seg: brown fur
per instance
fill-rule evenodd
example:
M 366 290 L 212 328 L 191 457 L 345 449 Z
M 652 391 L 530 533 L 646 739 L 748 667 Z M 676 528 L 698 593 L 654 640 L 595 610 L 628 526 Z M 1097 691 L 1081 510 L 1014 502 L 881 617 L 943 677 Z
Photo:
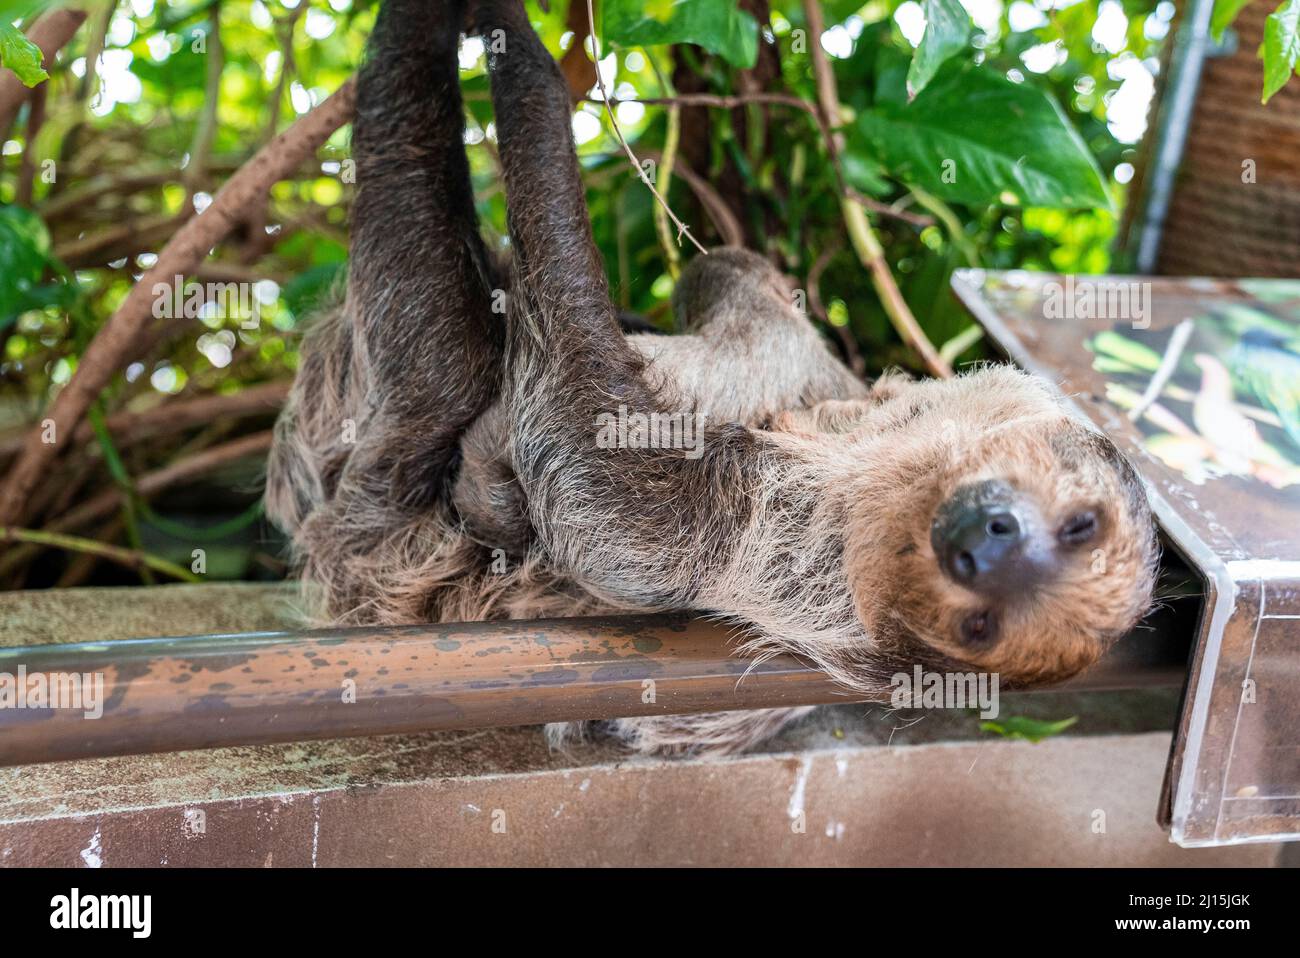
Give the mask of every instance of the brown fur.
M 349 295 L 304 342 L 303 362 L 272 451 L 267 497 L 271 515 L 291 534 L 305 579 L 319 587 L 320 618 L 352 624 L 389 624 L 689 608 L 747 627 L 746 652 L 792 651 L 810 657 L 850 690 L 880 696 L 894 672 L 926 668 L 994 671 L 1010 686 L 1057 680 L 1087 668 L 1149 605 L 1156 549 L 1151 519 L 1138 479 L 1107 439 L 1073 418 L 1044 384 L 1009 367 L 984 367 L 951 381 L 913 381 L 891 374 L 867 389 L 834 359 L 778 274 L 759 256 L 731 249 L 695 259 L 679 284 L 674 304 L 688 332 L 676 337 L 622 335 L 590 229 L 569 129 L 569 99 L 562 80 L 515 0 L 479 4 L 478 27 L 506 42 L 489 63 L 510 218 L 512 254 L 508 316 L 502 325 L 487 307 L 494 271 L 478 241 L 461 147 L 455 44 L 459 4 L 386 0 L 371 42 L 375 63 L 363 70 L 356 132 L 359 184 Z M 942 574 L 929 541 L 932 517 L 958 486 L 990 477 L 1005 481 L 1032 506 L 1033 520 L 1052 530 L 1083 507 L 1101 519 L 1096 539 L 1066 556 L 1053 580 L 1001 608 L 998 641 L 974 649 L 960 638 L 961 619 L 986 603 Z M 805 710 L 621 720 L 616 729 L 642 750 L 745 747 Z M 598 418 L 619 410 L 699 414 L 705 424 L 698 456 L 682 448 L 602 448 L 597 442 Z M 342 441 L 348 420 L 356 424 L 355 443 Z

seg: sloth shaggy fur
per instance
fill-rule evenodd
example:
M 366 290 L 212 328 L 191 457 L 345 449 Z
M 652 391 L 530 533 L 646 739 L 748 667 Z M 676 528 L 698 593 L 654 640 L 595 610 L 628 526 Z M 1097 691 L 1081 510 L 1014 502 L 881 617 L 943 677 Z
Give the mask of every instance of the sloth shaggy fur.
M 1148 609 L 1156 552 L 1151 516 L 1138 478 L 1109 440 L 1074 418 L 1045 384 L 1008 366 L 983 366 L 950 381 L 914 381 L 895 373 L 864 385 L 838 361 L 794 302 L 786 281 L 765 259 L 738 249 L 720 249 L 692 261 L 675 290 L 679 336 L 623 334 L 591 232 L 569 126 L 569 92 L 516 0 L 475 4 L 476 28 L 505 40 L 488 60 L 512 237 L 508 268 L 489 257 L 479 237 L 464 154 L 456 47 L 464 10 L 456 2 L 385 0 L 360 79 L 354 146 L 358 172 L 349 285 L 342 304 L 320 316 L 303 344 L 301 368 L 275 434 L 266 493 L 270 516 L 289 533 L 316 620 L 347 624 L 398 624 L 690 609 L 745 627 L 740 653 L 792 652 L 812 660 L 851 692 L 887 697 L 891 674 L 912 669 L 997 671 L 1005 688 L 1057 681 L 1086 668 Z M 988 478 L 1008 484 L 1051 526 L 1086 505 L 1099 519 L 1096 539 L 1064 560 L 1052 580 L 1000 610 L 998 639 L 984 646 L 961 640 L 961 623 L 983 600 L 944 576 L 929 537 L 936 510 L 959 488 Z M 612 728 L 639 750 L 735 750 L 764 739 L 806 708 L 617 720 Z M 597 422 L 619 410 L 701 414 L 700 454 L 680 449 L 599 448 Z M 509 289 L 505 315 L 493 311 L 493 290 Z M 552 727 L 553 742 L 574 729 Z

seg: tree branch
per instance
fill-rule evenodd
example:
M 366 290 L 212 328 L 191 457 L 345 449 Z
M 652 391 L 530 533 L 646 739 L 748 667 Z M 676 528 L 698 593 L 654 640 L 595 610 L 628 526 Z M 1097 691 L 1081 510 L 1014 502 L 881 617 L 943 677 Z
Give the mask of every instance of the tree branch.
M 917 322 L 896 284 L 883 251 L 862 205 L 846 192 L 841 198 L 841 208 L 852 245 L 860 260 L 870 271 L 874 285 L 887 315 L 904 342 L 916 352 L 934 375 L 949 379 L 953 375 L 951 367 L 939 354 Z M 819 0 L 802 0 L 809 33 L 808 46 L 813 63 L 820 108 L 829 127 L 837 127 L 841 121 L 840 105 L 834 77 L 819 40 L 826 28 Z M 833 133 L 827 142 L 838 168 L 838 155 L 843 145 L 843 135 Z
M 42 531 L 0 526 L 0 541 L 19 542 L 57 548 L 106 558 L 133 569 L 147 568 L 183 581 L 198 583 L 202 581 L 199 576 L 171 562 L 143 552 L 107 544 L 84 538 Z
M 68 43 L 86 18 L 86 12 L 70 9 L 58 9 L 46 13 L 35 22 L 27 33 L 27 38 L 41 49 L 44 64 L 50 64 L 55 54 Z M 5 133 L 9 129 L 30 92 L 10 69 L 0 70 L 0 141 L 5 138 Z
M 154 266 L 148 270 L 89 344 L 73 376 L 53 400 L 43 419 L 52 421 L 54 442 L 44 442 L 45 428 L 34 428 L 11 470 L 0 496 L 0 524 L 8 525 L 23 521 L 27 516 L 29 495 L 53 460 L 63 452 L 87 410 L 136 347 L 153 318 L 154 284 L 175 282 L 175 276 L 189 274 L 242 219 L 249 205 L 262 201 L 272 185 L 294 170 L 326 141 L 332 133 L 351 118 L 355 101 L 355 78 L 350 78 L 329 98 L 264 147 L 226 182 L 205 212 L 190 219 L 163 248 Z
M 276 381 L 248 387 L 231 394 L 208 394 L 165 401 L 144 410 L 123 410 L 106 417 L 106 425 L 120 449 L 142 439 L 175 433 L 225 417 L 241 417 L 271 414 L 279 410 L 288 394 L 291 383 Z M 0 460 L 15 454 L 23 445 L 24 432 L 0 439 Z M 74 432 L 74 443 L 81 445 L 90 441 L 95 434 L 89 423 L 82 422 Z
M 223 465 L 253 455 L 263 454 L 270 449 L 274 433 L 268 430 L 242 437 L 182 458 L 163 468 L 139 477 L 135 482 L 135 491 L 138 497 L 148 497 L 166 488 L 205 474 Z M 125 497 L 121 489 L 115 487 L 106 490 L 55 519 L 44 531 L 60 533 L 109 517 L 122 507 Z M 8 575 L 28 562 L 39 550 L 41 544 L 30 542 L 0 557 L 0 577 Z

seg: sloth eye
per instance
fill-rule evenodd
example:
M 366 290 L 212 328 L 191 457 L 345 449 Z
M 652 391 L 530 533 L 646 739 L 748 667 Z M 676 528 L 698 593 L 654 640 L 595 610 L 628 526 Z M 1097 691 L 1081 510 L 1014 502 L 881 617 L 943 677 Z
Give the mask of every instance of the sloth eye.
M 1080 545 L 1089 541 L 1096 535 L 1098 528 L 1098 521 L 1094 512 L 1089 510 L 1074 515 L 1062 525 L 1057 535 L 1058 541 L 1065 545 Z
M 997 618 L 991 611 L 983 610 L 967 616 L 963 621 L 960 628 L 961 640 L 964 644 L 976 647 L 986 647 L 992 644 L 997 637 Z

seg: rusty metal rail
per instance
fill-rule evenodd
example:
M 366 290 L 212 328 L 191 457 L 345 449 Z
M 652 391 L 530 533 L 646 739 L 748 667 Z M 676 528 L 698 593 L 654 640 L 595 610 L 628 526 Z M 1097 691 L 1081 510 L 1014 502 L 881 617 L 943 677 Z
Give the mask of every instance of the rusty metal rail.
M 822 673 L 792 656 L 778 656 L 757 664 L 731 654 L 731 630 L 687 616 L 633 616 L 202 636 L 0 648 L 0 673 L 102 675 L 102 715 L 94 719 L 75 709 L 0 707 L 0 766 L 105 756 L 431 730 L 462 729 L 643 715 L 854 702 Z M 1069 687 L 1094 689 L 1181 683 L 1185 673 L 1187 646 L 1147 631 L 1126 638 L 1105 660 Z

